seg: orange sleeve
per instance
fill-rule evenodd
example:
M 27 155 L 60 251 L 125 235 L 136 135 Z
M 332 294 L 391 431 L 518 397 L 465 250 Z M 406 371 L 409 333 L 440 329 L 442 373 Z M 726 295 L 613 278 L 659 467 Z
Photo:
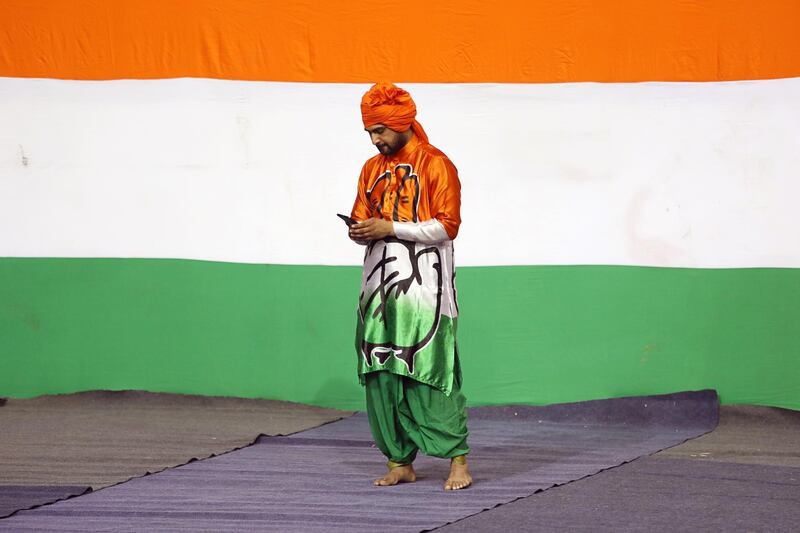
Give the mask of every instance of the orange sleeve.
M 368 177 L 367 168 L 366 162 L 362 168 L 358 182 L 357 194 L 351 212 L 351 218 L 359 222 L 371 218 L 371 208 L 366 197 L 367 179 Z
M 457 169 L 447 157 L 436 157 L 431 162 L 429 172 L 430 201 L 431 215 L 442 224 L 451 240 L 456 238 L 461 221 L 460 212 L 460 182 L 458 176 Z

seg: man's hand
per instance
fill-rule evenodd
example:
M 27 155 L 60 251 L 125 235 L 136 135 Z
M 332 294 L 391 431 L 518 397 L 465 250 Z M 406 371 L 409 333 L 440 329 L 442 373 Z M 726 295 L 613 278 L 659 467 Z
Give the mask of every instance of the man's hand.
M 376 240 L 389 236 L 394 236 L 393 222 L 382 219 L 375 218 L 371 218 L 350 226 L 349 233 L 350 238 L 357 241 Z

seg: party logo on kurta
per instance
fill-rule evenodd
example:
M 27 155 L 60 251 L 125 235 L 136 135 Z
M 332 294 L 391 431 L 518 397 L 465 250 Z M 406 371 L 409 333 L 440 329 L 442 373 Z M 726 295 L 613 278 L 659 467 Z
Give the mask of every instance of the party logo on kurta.
M 439 328 L 442 300 L 442 276 L 441 253 L 437 246 L 420 244 L 390 237 L 369 244 L 366 251 L 363 287 L 359 303 L 359 315 L 362 331 L 360 350 L 366 365 L 371 368 L 376 361 L 383 366 L 391 356 L 404 363 L 409 375 L 414 375 L 415 356 L 431 342 Z
M 414 171 L 412 165 L 404 163 L 396 166 L 393 171 L 388 169 L 380 176 L 376 180 L 366 192 L 368 202 L 374 213 L 379 216 L 384 213 L 391 214 L 392 220 L 400 222 L 418 222 L 418 210 L 420 198 L 420 182 L 419 177 Z

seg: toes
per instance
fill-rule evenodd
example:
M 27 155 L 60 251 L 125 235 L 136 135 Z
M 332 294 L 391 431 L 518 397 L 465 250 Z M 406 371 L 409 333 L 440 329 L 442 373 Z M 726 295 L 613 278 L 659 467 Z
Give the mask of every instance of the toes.
M 402 483 L 410 483 L 416 481 L 416 477 L 413 471 L 404 473 L 396 472 L 391 472 L 385 476 L 374 481 L 374 486 L 393 486 Z
M 460 490 L 468 487 L 471 485 L 471 481 L 452 481 L 448 480 L 444 486 L 444 490 L 448 491 L 451 490 Z

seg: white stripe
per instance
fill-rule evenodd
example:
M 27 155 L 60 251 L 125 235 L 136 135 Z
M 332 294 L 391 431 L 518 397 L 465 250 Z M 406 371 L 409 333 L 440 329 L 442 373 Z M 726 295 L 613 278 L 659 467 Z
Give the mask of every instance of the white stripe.
M 800 79 L 720 83 L 561 84 L 515 85 L 408 84 L 430 137 L 459 167 L 463 190 L 463 225 L 455 245 L 458 265 L 553 264 L 622 264 L 701 267 L 800 266 Z M 361 164 L 375 152 L 361 126 L 358 104 L 366 85 L 238 82 L 194 79 L 93 82 L 0 78 L 0 256 L 151 257 L 294 264 L 361 264 L 362 248 L 349 242 L 337 212 L 349 213 Z

